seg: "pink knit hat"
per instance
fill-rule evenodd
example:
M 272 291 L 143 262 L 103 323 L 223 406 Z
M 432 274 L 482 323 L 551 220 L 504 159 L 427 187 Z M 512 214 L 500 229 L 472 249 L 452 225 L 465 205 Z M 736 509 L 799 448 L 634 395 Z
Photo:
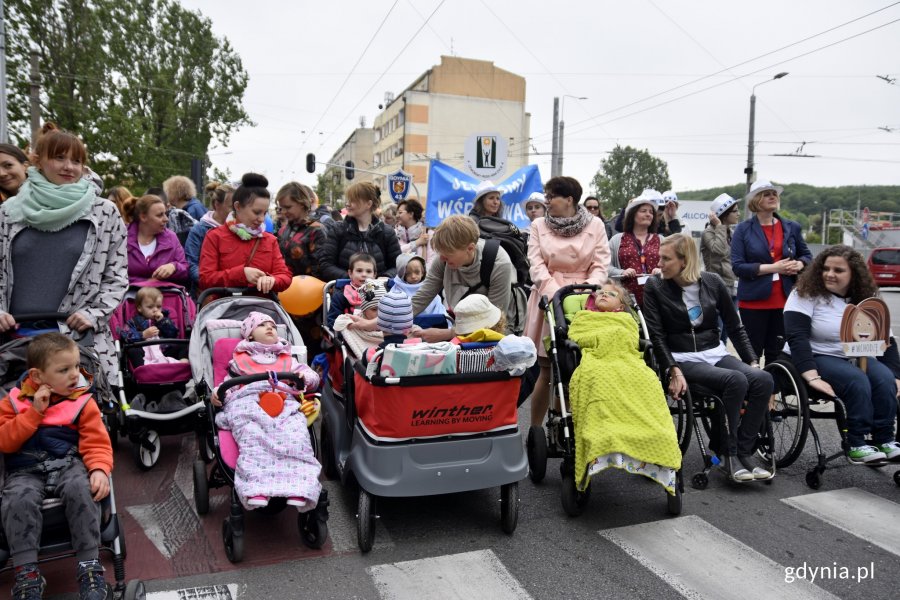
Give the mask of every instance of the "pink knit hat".
M 240 331 L 242 339 L 248 340 L 254 329 L 263 323 L 270 322 L 277 324 L 273 318 L 263 313 L 259 312 L 253 311 L 243 320 Z

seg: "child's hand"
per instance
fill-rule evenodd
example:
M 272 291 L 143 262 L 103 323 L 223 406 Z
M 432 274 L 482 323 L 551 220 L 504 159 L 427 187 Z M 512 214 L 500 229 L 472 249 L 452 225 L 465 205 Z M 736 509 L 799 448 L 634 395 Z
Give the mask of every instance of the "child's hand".
M 101 470 L 95 469 L 90 472 L 90 488 L 94 501 L 99 501 L 106 497 L 109 493 L 110 489 L 109 479 L 108 475 Z
M 219 399 L 216 390 L 213 390 L 211 398 L 211 402 L 214 406 L 218 407 L 222 407 L 223 405 L 221 401 Z
M 52 390 L 49 385 L 43 384 L 34 395 L 32 405 L 39 413 L 43 414 L 49 405 L 50 398 Z
M 148 339 L 159 336 L 159 330 L 157 326 L 152 326 L 144 330 L 142 334 L 143 339 L 147 340 Z

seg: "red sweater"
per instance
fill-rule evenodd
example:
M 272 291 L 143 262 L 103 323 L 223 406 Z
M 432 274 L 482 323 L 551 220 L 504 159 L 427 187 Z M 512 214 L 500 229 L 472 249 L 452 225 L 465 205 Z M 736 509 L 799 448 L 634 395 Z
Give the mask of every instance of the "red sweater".
M 273 291 L 280 292 L 288 288 L 292 281 L 292 273 L 286 265 L 278 245 L 277 238 L 268 233 L 264 233 L 250 264 L 246 264 L 256 240 L 240 240 L 227 226 L 223 225 L 210 230 L 207 234 L 202 246 L 199 264 L 200 290 L 215 287 L 246 287 L 250 285 L 244 273 L 244 267 L 249 266 L 259 269 L 275 278 Z

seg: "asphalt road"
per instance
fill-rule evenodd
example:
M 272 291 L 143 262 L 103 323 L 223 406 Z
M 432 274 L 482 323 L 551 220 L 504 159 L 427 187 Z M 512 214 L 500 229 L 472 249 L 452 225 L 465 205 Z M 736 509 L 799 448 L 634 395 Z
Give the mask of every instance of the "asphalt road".
M 199 518 L 194 511 L 190 470 L 196 451 L 192 436 L 166 437 L 160 462 L 151 472 L 140 472 L 131 459 L 129 442 L 123 439 L 116 455 L 116 491 L 128 545 L 127 576 L 146 580 L 150 600 L 349 598 L 626 598 L 840 598 L 895 599 L 900 585 L 900 489 L 891 478 L 900 465 L 875 470 L 838 461 L 824 475 L 822 489 L 813 492 L 803 481 L 815 460 L 812 437 L 796 464 L 779 472 L 772 485 L 731 486 L 713 471 L 709 488 L 701 491 L 686 487 L 682 517 L 668 517 L 663 488 L 640 477 L 610 470 L 594 477 L 591 498 L 582 517 L 568 518 L 561 508 L 558 460 L 550 460 L 546 479 L 539 486 L 526 479 L 520 483 L 521 502 L 518 528 L 512 536 L 500 532 L 499 489 L 443 496 L 380 501 L 375 549 L 364 555 L 356 548 L 355 493 L 334 482 L 325 482 L 331 493 L 330 538 L 321 551 L 310 551 L 299 542 L 295 515 L 289 510 L 274 516 L 248 514 L 245 561 L 233 566 L 225 557 L 219 529 L 228 510 L 226 490 L 212 492 L 210 514 Z M 70 562 L 47 565 L 48 598 L 75 598 Z M 832 421 L 815 421 L 829 453 L 838 450 L 838 436 Z M 895 332 L 900 332 L 900 290 L 884 290 Z M 695 441 L 685 459 L 686 480 L 701 466 Z M 11 574 L 0 576 L 0 587 L 11 587 Z M 524 426 L 528 403 L 520 411 L 520 426 Z

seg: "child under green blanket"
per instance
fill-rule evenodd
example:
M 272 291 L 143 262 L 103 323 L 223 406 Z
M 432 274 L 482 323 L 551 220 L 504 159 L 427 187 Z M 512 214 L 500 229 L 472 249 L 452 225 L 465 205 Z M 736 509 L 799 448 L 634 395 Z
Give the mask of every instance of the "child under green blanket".
M 659 378 L 646 365 L 638 348 L 638 326 L 632 314 L 624 308 L 625 292 L 617 285 L 608 282 L 586 300 L 585 309 L 575 313 L 568 330 L 568 337 L 582 349 L 582 358 L 571 379 L 569 388 L 576 443 L 576 485 L 581 492 L 587 488 L 591 475 L 611 467 L 646 476 L 659 483 L 671 494 L 675 493 L 675 473 L 681 466 L 681 455 L 674 426 Z

